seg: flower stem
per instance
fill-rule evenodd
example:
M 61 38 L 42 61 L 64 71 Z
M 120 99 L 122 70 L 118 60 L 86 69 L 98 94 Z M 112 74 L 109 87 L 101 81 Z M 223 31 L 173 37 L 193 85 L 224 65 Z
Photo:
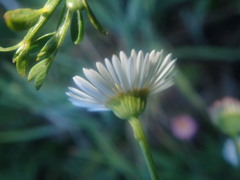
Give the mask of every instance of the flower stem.
M 151 153 L 150 148 L 147 141 L 143 131 L 142 127 L 138 118 L 134 117 L 130 118 L 129 122 L 131 125 L 132 126 L 135 138 L 139 143 L 145 159 L 150 175 L 152 179 L 153 180 L 159 180 L 159 177 L 158 172 L 154 163 Z
M 240 145 L 238 140 L 238 136 L 236 135 L 232 135 L 232 138 L 235 146 L 237 157 L 238 163 L 238 167 L 240 167 Z

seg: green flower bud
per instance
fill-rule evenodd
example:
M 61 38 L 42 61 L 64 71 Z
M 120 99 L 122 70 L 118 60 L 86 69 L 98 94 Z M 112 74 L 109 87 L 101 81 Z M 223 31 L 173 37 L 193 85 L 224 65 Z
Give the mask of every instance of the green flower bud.
M 4 18 L 7 25 L 10 29 L 16 31 L 20 31 L 25 30 L 32 27 L 34 25 L 35 25 L 39 18 L 42 13 L 44 13 L 45 10 L 43 9 L 37 9 L 39 10 L 34 9 L 25 8 L 23 9 L 10 10 L 8 11 L 4 14 Z
M 66 5 L 68 9 L 74 11 L 78 10 L 82 10 L 84 7 L 82 0 L 66 0 Z
M 123 94 L 120 95 L 109 101 L 109 102 L 107 105 L 107 107 L 113 111 L 115 115 L 121 119 L 129 119 L 132 117 L 137 117 L 145 110 L 147 99 L 147 94 L 145 91 L 142 91 L 138 92 L 134 92 Z
M 223 132 L 231 136 L 240 133 L 240 101 L 237 100 L 232 98 L 227 97 L 220 101 L 215 102 L 215 103 L 210 110 L 210 114 L 213 120 L 214 124 Z

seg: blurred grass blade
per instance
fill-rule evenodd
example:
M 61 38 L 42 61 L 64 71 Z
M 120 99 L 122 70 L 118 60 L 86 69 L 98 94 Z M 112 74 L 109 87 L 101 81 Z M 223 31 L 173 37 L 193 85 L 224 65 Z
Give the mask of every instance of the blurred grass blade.
M 205 61 L 211 60 L 220 61 L 226 61 L 228 62 L 238 60 L 240 56 L 240 53 L 239 48 L 220 47 L 214 46 L 181 46 L 183 47 L 179 47 L 174 50 L 174 54 L 180 59 L 181 58 L 194 60 L 195 59 Z
M 22 130 L 16 130 L 12 131 L 0 132 L 0 143 L 11 143 L 27 141 L 31 141 L 42 138 L 54 135 L 59 133 L 61 131 L 54 126 L 42 126 L 44 127 L 30 128 L 32 129 Z
M 76 46 L 78 44 L 83 40 L 84 34 L 84 20 L 82 14 L 80 10 L 77 10 L 73 15 L 71 25 L 70 31 L 71 29 L 71 36 L 72 40 Z
M 127 179 L 139 179 L 138 173 L 136 171 L 135 167 L 127 160 L 118 154 L 117 151 L 112 145 L 109 140 L 108 136 L 106 135 L 102 132 L 101 133 L 97 124 L 90 123 L 92 122 L 90 121 L 81 121 L 79 122 L 78 122 L 81 127 L 85 129 L 96 144 L 96 145 L 105 157 L 110 166 L 115 168 L 118 171 L 126 175 Z
M 93 26 L 102 33 L 106 35 L 109 33 L 107 32 L 106 32 L 95 16 L 93 13 L 86 0 L 83 0 L 84 7 L 86 8 L 89 19 Z

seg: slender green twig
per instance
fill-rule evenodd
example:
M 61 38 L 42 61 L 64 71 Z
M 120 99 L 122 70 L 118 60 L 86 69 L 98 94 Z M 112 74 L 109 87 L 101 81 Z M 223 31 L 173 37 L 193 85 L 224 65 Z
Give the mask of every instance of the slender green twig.
M 150 175 L 152 179 L 153 180 L 159 180 L 159 177 L 158 172 L 154 163 L 150 149 L 149 145 L 148 144 L 147 140 L 144 134 L 142 127 L 138 118 L 134 117 L 132 117 L 129 121 L 133 129 L 134 134 L 135 138 L 139 143 L 145 159 Z
M 30 29 L 24 38 L 23 41 L 27 41 L 32 39 L 40 29 L 46 22 L 50 17 L 58 5 L 60 4 L 61 0 L 49 0 L 44 7 L 46 10 L 46 11 L 40 18 L 37 24 Z
M 15 45 L 10 47 L 1 47 L 0 45 L 0 51 L 3 52 L 12 51 L 19 48 L 21 45 L 27 43 L 25 42 L 30 42 L 43 26 L 51 16 L 54 11 L 59 4 L 60 4 L 62 0 L 48 0 L 44 7 L 45 8 L 42 8 L 45 12 L 41 15 L 38 22 L 31 28 L 29 30 L 22 41 Z

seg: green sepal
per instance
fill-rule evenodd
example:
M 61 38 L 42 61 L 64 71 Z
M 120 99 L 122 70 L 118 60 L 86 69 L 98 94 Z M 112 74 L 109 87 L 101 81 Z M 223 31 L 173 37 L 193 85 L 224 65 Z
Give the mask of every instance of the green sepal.
M 72 40 L 76 46 L 78 44 L 83 40 L 84 34 L 84 22 L 82 14 L 80 10 L 77 10 L 73 15 L 71 25 L 70 31 L 71 29 L 71 36 Z
M 28 43 L 26 43 L 24 44 L 18 48 L 17 52 L 14 54 L 13 61 L 14 62 L 16 63 L 16 68 L 18 72 L 21 76 L 25 76 L 27 72 L 28 67 L 28 63 L 29 49 L 30 44 Z
M 45 59 L 39 62 L 31 68 L 31 69 L 28 75 L 28 81 L 33 81 L 31 80 L 35 79 L 35 83 L 34 81 L 35 87 L 38 91 L 44 82 L 47 76 L 49 70 L 52 63 L 53 58 L 48 58 L 46 59 Z
M 59 38 L 55 37 L 57 36 L 52 36 L 43 47 L 37 56 L 36 60 L 38 61 L 46 58 L 52 56 L 50 55 L 54 55 L 58 48 Z
M 115 97 L 108 102 L 106 106 L 113 111 L 114 114 L 121 119 L 125 119 L 126 120 L 132 117 L 137 117 L 141 115 L 145 108 L 147 100 L 147 96 L 148 92 L 143 90 L 141 91 L 130 92 L 125 94 L 120 94 L 120 95 Z
M 40 51 L 40 50 L 46 43 L 49 39 L 55 35 L 55 32 L 51 32 L 51 33 L 46 34 L 42 36 L 33 42 L 30 47 L 30 50 L 32 53 Z
M 24 8 L 22 9 L 10 10 L 5 13 L 4 16 L 5 21 L 7 25 L 11 30 L 16 31 L 22 31 L 30 28 L 37 23 L 38 20 L 41 14 L 45 12 L 44 11 L 43 9 L 34 9 Z
M 88 15 L 90 21 L 95 28 L 102 33 L 106 35 L 109 33 L 106 31 L 105 30 L 97 19 L 93 13 L 86 0 L 82 0 L 83 3 Z

